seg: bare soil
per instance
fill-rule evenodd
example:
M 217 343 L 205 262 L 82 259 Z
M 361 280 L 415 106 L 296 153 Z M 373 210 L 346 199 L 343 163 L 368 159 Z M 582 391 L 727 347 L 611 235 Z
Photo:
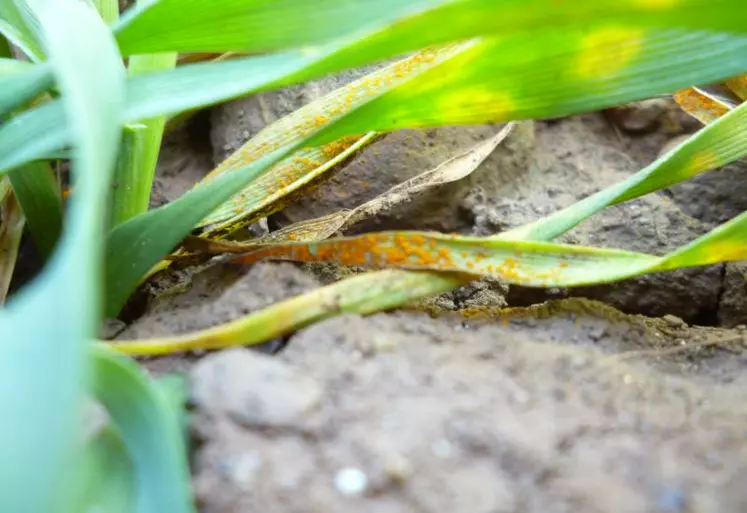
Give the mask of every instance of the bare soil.
M 747 348 L 747 282 L 742 264 L 681 271 L 580 290 L 529 290 L 484 280 L 406 309 L 366 317 L 348 315 L 322 322 L 255 350 L 245 349 L 143 360 L 152 373 L 184 372 L 190 380 L 194 490 L 203 513 L 274 512 L 454 512 L 477 513 L 520 512 L 747 512 Z M 443 227 L 469 233 L 490 234 L 545 215 L 625 177 L 654 160 L 668 140 L 692 128 L 659 104 L 660 113 L 638 110 L 640 118 L 611 121 L 601 113 L 527 125 L 468 180 L 368 223 L 365 229 Z M 123 339 L 182 332 L 218 324 L 340 278 L 349 271 L 327 266 L 262 263 L 252 266 L 217 267 L 200 274 L 183 291 L 151 301 L 145 314 L 118 334 Z M 710 175 L 702 189 L 683 186 L 613 208 L 576 228 L 564 240 L 655 253 L 666 252 L 709 230 L 722 217 L 707 203 L 734 212 L 747 208 L 735 182 L 746 183 L 744 169 L 738 164 Z M 333 210 L 389 183 L 381 162 L 396 162 L 399 181 L 432 167 L 424 148 L 436 144 L 434 165 L 491 128 L 394 133 L 369 153 L 372 168 L 356 162 L 313 193 L 314 208 L 296 205 L 270 219 L 273 227 Z M 163 158 L 159 188 L 169 200 L 211 168 L 211 147 L 173 138 Z M 236 119 L 224 113 L 213 117 L 213 153 L 219 154 L 241 143 L 219 134 L 215 119 L 227 118 L 236 133 Z M 411 171 L 406 155 L 417 155 L 418 169 Z M 339 186 L 348 183 L 350 195 L 340 196 Z

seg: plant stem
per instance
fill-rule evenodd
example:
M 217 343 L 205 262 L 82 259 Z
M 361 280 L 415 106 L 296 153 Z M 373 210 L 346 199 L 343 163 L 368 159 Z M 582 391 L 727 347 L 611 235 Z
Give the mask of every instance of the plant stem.
M 140 164 L 143 160 L 144 145 L 146 134 L 146 125 L 138 124 L 136 125 L 128 125 L 123 128 L 118 158 L 113 174 L 111 202 L 109 213 L 109 227 L 111 228 L 147 210 L 150 192 L 151 181 L 141 173 Z M 147 194 L 143 193 L 147 184 Z
M 134 215 L 147 211 L 154 177 L 162 140 L 166 118 L 162 116 L 139 121 L 143 128 L 139 143 L 140 145 L 137 155 L 129 157 L 136 171 L 133 175 L 134 181 L 129 185 L 132 197 L 129 202 L 132 206 Z M 138 55 L 130 57 L 128 72 L 131 76 L 143 73 L 165 70 L 172 68 L 176 65 L 177 53 L 163 53 L 148 55 Z
M 8 175 L 18 202 L 26 218 L 26 223 L 39 251 L 46 257 L 50 256 L 62 231 L 63 217 L 63 207 L 61 194 L 55 174 L 48 162 L 32 162 L 20 168 L 11 170 Z
M 108 25 L 110 25 L 119 19 L 119 5 L 118 0 L 92 0 L 103 21 Z

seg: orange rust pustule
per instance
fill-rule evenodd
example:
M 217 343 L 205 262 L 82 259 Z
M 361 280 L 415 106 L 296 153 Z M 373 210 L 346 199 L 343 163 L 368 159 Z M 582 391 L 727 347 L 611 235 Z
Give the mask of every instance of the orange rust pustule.
M 310 262 L 333 261 L 346 266 L 401 266 L 434 268 L 448 270 L 458 270 L 459 268 L 452 259 L 448 248 L 437 248 L 437 242 L 422 235 L 392 234 L 369 234 L 354 238 L 321 242 L 314 244 L 297 245 L 293 244 L 265 247 L 235 261 L 241 263 L 250 263 L 265 259 L 279 258 Z
M 477 256 L 471 259 L 466 258 L 455 261 L 453 257 L 454 251 L 436 238 L 420 234 L 396 233 L 371 233 L 352 238 L 323 241 L 311 244 L 287 244 L 261 247 L 256 251 L 234 260 L 238 263 L 252 263 L 265 259 L 277 259 L 310 262 L 333 262 L 346 266 L 383 267 L 397 267 L 415 269 L 432 269 L 450 271 L 463 271 L 480 274 L 488 273 L 514 283 L 545 282 L 553 280 L 557 274 L 557 270 L 527 275 L 515 258 L 507 258 L 499 263 L 493 262 L 480 265 L 478 261 L 487 259 L 491 256 L 485 251 L 476 252 Z M 470 256 L 475 253 L 467 252 Z
M 728 113 L 729 109 L 723 105 L 702 94 L 693 88 L 689 88 L 684 90 L 679 91 L 674 94 L 674 99 L 685 111 L 694 116 L 702 122 L 706 123 L 711 122 Z

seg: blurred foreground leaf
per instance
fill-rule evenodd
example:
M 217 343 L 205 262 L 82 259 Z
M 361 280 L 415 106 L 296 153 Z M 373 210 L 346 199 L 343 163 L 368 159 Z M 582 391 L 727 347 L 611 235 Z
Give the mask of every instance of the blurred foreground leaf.
M 374 60 L 449 41 L 487 35 L 508 35 L 520 31 L 536 32 L 550 28 L 577 26 L 587 27 L 605 25 L 664 28 L 679 27 L 687 29 L 747 33 L 743 20 L 747 17 L 747 5 L 740 0 L 575 0 L 571 2 L 552 0 L 387 0 L 287 0 L 280 2 L 261 0 L 217 0 L 207 3 L 200 0 L 163 0 L 139 5 L 125 14 L 114 30 L 123 54 L 169 51 L 188 52 L 213 52 L 236 51 L 268 52 L 295 47 L 319 46 L 337 38 L 367 32 L 376 35 L 356 51 L 364 58 Z M 283 20 L 274 25 L 267 20 Z
M 677 90 L 685 87 L 727 79 L 747 69 L 747 37 L 736 34 L 606 27 L 594 30 L 574 28 L 558 29 L 473 40 L 458 47 L 465 49 L 388 94 L 376 97 L 308 145 L 314 146 L 352 134 L 451 124 L 499 122 L 532 118 L 554 117 L 598 109 Z M 359 40 L 341 40 L 307 52 L 292 52 L 219 62 L 188 65 L 173 70 L 135 76 L 128 81 L 127 102 L 123 121 L 127 123 L 156 116 L 172 114 L 212 104 L 242 95 L 318 77 L 335 69 L 346 52 L 358 46 Z M 70 139 L 59 104 L 51 102 L 14 118 L 0 128 L 0 173 L 64 146 Z
M 136 479 L 136 511 L 140 513 L 153 512 L 188 513 L 193 512 L 184 433 L 175 412 L 183 408 L 182 402 L 172 405 L 173 396 L 159 389 L 134 362 L 116 354 L 104 347 L 94 346 L 92 350 L 94 370 L 93 393 L 106 408 L 121 436 L 132 462 Z
M 91 6 L 73 0 L 35 0 L 30 3 L 39 22 L 71 127 L 76 150 L 73 167 L 77 193 L 70 207 L 69 222 L 58 248 L 41 276 L 18 292 L 0 313 L 0 405 L 3 412 L 3 436 L 0 447 L 0 481 L 3 491 L 0 495 L 0 512 L 66 512 L 72 498 L 72 484 L 77 477 L 72 462 L 75 436 L 80 410 L 79 406 L 88 376 L 87 345 L 97 330 L 99 319 L 99 272 L 101 265 L 103 214 L 110 171 L 116 151 L 124 77 L 121 61 L 110 33 Z M 65 290 L 65 300 L 61 300 L 60 292 Z
M 109 424 L 91 440 L 87 441 L 82 460 L 79 467 L 84 475 L 80 483 L 82 489 L 76 501 L 78 505 L 76 511 L 100 511 L 108 513 L 132 513 L 136 489 L 134 481 L 134 470 L 130 458 L 117 430 Z

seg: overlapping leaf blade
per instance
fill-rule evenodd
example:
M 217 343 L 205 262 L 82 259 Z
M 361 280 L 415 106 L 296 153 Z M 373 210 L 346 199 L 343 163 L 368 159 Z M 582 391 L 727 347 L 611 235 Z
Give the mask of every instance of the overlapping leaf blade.
M 121 341 L 112 345 L 116 350 L 131 354 L 163 354 L 196 349 L 216 349 L 238 345 L 256 344 L 283 335 L 319 320 L 344 313 L 367 314 L 400 306 L 416 299 L 444 292 L 482 276 L 498 277 L 507 282 L 533 286 L 572 286 L 618 280 L 641 274 L 747 258 L 747 212 L 687 246 L 662 257 L 622 251 L 539 242 L 462 237 L 416 232 L 380 233 L 310 244 L 278 245 L 256 252 L 242 261 L 250 262 L 263 257 L 286 258 L 302 261 L 332 261 L 352 265 L 386 265 L 403 268 L 440 270 L 445 272 L 386 270 L 357 276 L 276 304 L 257 312 L 223 325 L 187 334 L 150 340 Z
M 4 414 L 0 460 L 13 463 L 0 466 L 0 480 L 3 484 L 0 505 L 1 511 L 65 511 L 70 499 L 69 480 L 75 477 L 71 460 L 80 400 L 87 373 L 86 345 L 97 330 L 99 306 L 98 273 L 100 266 L 103 201 L 108 184 L 108 172 L 114 159 L 123 87 L 123 69 L 113 39 L 94 11 L 86 4 L 74 1 L 34 0 L 34 12 L 41 23 L 73 131 L 76 150 L 74 169 L 79 194 L 71 206 L 70 221 L 60 247 L 41 276 L 18 293 L 0 313 L 0 401 Z M 61 290 L 69 295 L 64 302 L 59 299 Z
M 658 77 L 663 91 L 669 88 L 668 80 L 677 75 L 677 63 L 669 70 L 673 55 L 685 55 L 708 68 L 714 55 L 711 49 L 724 41 L 722 37 L 669 32 L 654 33 L 647 36 L 641 32 L 620 30 L 537 34 L 529 40 L 526 35 L 457 46 L 440 53 L 427 50 L 399 63 L 373 73 L 318 100 L 269 127 L 247 143 L 211 175 L 230 171 L 235 162 L 251 162 L 274 137 L 301 137 L 312 123 L 329 125 L 324 141 L 368 130 L 386 131 L 395 129 L 447 124 L 491 122 L 560 115 L 607 106 L 612 102 L 638 97 L 641 88 L 650 89 Z M 320 162 L 323 149 L 298 155 L 280 165 L 204 220 L 203 224 L 218 224 L 217 229 L 224 227 L 239 228 L 242 217 L 246 223 L 254 221 L 260 208 L 276 197 L 278 191 L 288 194 L 319 173 L 321 168 L 306 163 Z M 747 49 L 747 39 L 730 41 L 735 47 Z M 735 70 L 747 67 L 747 61 L 736 63 L 729 58 Z M 505 67 L 504 73 L 495 73 L 492 68 L 497 65 Z M 656 77 L 651 74 L 653 65 L 659 66 Z M 370 95 L 361 97 L 360 90 Z
M 440 165 L 392 188 L 383 194 L 353 209 L 342 210 L 321 218 L 298 222 L 260 238 L 243 243 L 217 241 L 210 238 L 192 238 L 188 245 L 199 248 L 207 248 L 221 253 L 221 248 L 229 248 L 233 251 L 244 247 L 248 252 L 253 246 L 284 241 L 313 241 L 326 238 L 366 218 L 383 212 L 399 204 L 410 200 L 416 195 L 433 187 L 460 180 L 473 172 L 510 133 L 515 124 L 507 124 L 494 136 L 482 141 L 463 153 L 444 162 Z M 274 170 L 265 174 L 261 178 L 270 175 Z
M 206 213 L 218 206 L 244 187 L 248 182 L 262 173 L 265 169 L 287 154 L 293 148 L 282 148 L 243 168 L 222 176 L 206 185 L 192 190 L 174 202 L 135 217 L 117 226 L 108 236 L 106 248 L 106 265 L 104 279 L 106 289 L 105 308 L 107 317 L 116 317 L 129 296 L 143 276 L 166 255 L 173 250 Z
M 119 431 L 130 455 L 136 476 L 136 512 L 141 513 L 167 511 L 171 513 L 189 513 L 193 511 L 183 429 L 175 413 L 176 408 L 181 409 L 183 404 L 174 405 L 170 403 L 171 398 L 158 389 L 135 363 L 100 346 L 94 346 L 92 350 L 94 370 L 93 392 L 106 408 Z
M 570 31 L 528 35 L 520 34 L 506 38 L 475 41 L 442 50 L 447 58 L 441 60 L 428 49 L 416 56 L 432 66 L 382 94 L 377 93 L 357 104 L 356 108 L 344 116 L 327 116 L 321 123 L 314 118 L 307 120 L 308 126 L 300 134 L 288 133 L 285 140 L 299 142 L 313 130 L 323 129 L 315 142 L 333 140 L 348 134 L 364 132 L 370 128 L 387 130 L 405 127 L 480 122 L 564 114 L 597 108 L 625 99 L 633 99 L 671 88 L 683 81 L 680 71 L 687 70 L 709 80 L 719 74 L 732 75 L 747 67 L 747 39 L 720 34 L 688 33 L 680 31 L 645 32 L 624 30 L 598 32 Z M 113 295 L 110 299 L 108 313 L 113 314 L 146 270 L 156 263 L 151 259 L 159 252 L 150 250 L 145 261 L 119 258 L 121 248 L 134 247 L 145 240 L 137 230 L 119 232 L 109 241 L 120 250 L 113 253 L 108 283 Z M 186 235 L 192 226 L 186 226 L 186 216 L 178 225 L 170 225 L 168 241 Z M 190 206 L 191 215 L 208 213 L 209 202 Z M 235 159 L 250 161 L 263 153 L 256 150 L 248 159 L 239 152 Z M 232 174 L 230 163 L 222 174 Z M 230 204 L 231 213 L 237 205 Z M 135 277 L 136 268 L 142 275 Z M 114 244 L 114 237 L 122 240 Z M 282 119 L 277 126 L 284 127 Z
M 62 231 L 63 217 L 63 207 L 61 193 L 57 179 L 49 163 L 41 162 L 32 162 L 18 169 L 12 170 L 8 175 L 24 214 L 30 232 L 39 251 L 46 257 L 51 255 Z
M 25 62 L 13 59 L 2 59 L 0 66 L 0 116 L 6 115 L 12 110 L 21 106 L 52 86 L 53 80 L 51 68 L 45 64 L 31 65 Z
M 594 110 L 679 89 L 678 82 L 705 83 L 719 80 L 718 75 L 733 75 L 747 68 L 747 53 L 747 39 L 730 35 L 672 30 L 651 31 L 602 27 L 597 29 L 550 30 L 534 34 L 523 33 L 483 40 L 446 62 L 420 75 L 394 91 L 371 101 L 324 134 L 324 140 L 334 139 L 346 133 L 358 133 L 364 130 L 385 131 L 408 127 L 425 127 L 446 124 L 468 124 L 560 116 Z
M 687 141 L 642 170 L 621 182 L 540 220 L 497 235 L 498 238 L 520 240 L 550 240 L 564 233 L 585 219 L 608 206 L 630 200 L 691 178 L 701 173 L 724 165 L 747 155 L 747 103 L 739 107 L 698 132 Z
M 302 141 L 316 130 L 324 129 L 350 116 L 355 116 L 355 111 L 374 99 L 387 94 L 425 72 L 458 55 L 471 45 L 465 44 L 421 52 L 376 71 L 321 98 L 284 117 L 263 130 L 234 153 L 209 174 L 204 181 L 208 181 L 219 175 L 231 172 L 234 168 L 245 165 L 272 148 Z M 202 225 L 217 224 L 210 231 L 227 227 L 238 229 L 237 223 L 246 224 L 255 220 L 258 214 L 266 215 L 273 212 L 261 210 L 271 205 L 279 210 L 278 200 L 317 179 L 336 164 L 339 160 L 372 139 L 375 134 L 368 134 L 362 138 L 354 138 L 346 141 L 338 140 L 320 147 L 307 148 L 296 153 L 253 182 L 229 203 L 224 205 L 202 221 Z
M 108 425 L 92 439 L 86 443 L 80 467 L 82 478 L 78 485 L 82 488 L 77 499 L 75 511 L 103 511 L 107 513 L 132 513 L 132 508 L 136 494 L 134 471 L 130 457 L 118 432 L 114 426 Z
M 127 84 L 125 110 L 122 118 L 126 124 L 163 115 L 169 115 L 233 98 L 241 95 L 259 91 L 302 80 L 324 73 L 326 61 L 340 46 L 334 45 L 325 51 L 311 53 L 297 52 L 212 63 L 200 63 L 160 72 L 147 73 L 129 78 Z M 18 115 L 0 126 L 0 174 L 25 163 L 47 155 L 51 152 L 66 147 L 70 142 L 71 135 L 60 101 L 52 101 Z
M 0 33 L 19 48 L 33 61 L 41 61 L 45 58 L 41 38 L 41 28 L 39 22 L 29 6 L 30 2 L 26 0 L 0 0 Z
M 424 74 L 416 81 L 374 101 L 325 135 L 328 142 L 345 134 L 444 124 L 496 122 L 516 119 L 555 116 L 592 110 L 683 88 L 693 84 L 718 81 L 742 72 L 747 66 L 747 37 L 740 34 L 686 31 L 681 29 L 645 30 L 638 28 L 603 27 L 594 30 L 574 28 L 519 33 L 476 41 L 469 50 Z M 346 52 L 369 39 L 364 35 L 361 40 L 342 40 L 311 52 L 261 56 L 242 60 L 190 65 L 167 72 L 141 75 L 129 83 L 125 122 L 186 110 L 248 93 L 316 77 L 338 68 Z M 0 128 L 0 172 L 64 146 L 69 139 L 61 109 L 53 103 L 31 111 Z
M 183 335 L 149 340 L 118 341 L 111 344 L 112 349 L 126 354 L 147 355 L 165 354 L 196 349 L 216 349 L 233 346 L 257 344 L 291 332 L 318 321 L 344 313 L 368 314 L 397 307 L 413 299 L 449 291 L 472 278 L 458 274 L 386 270 L 353 277 L 280 302 L 247 316 L 214 328 Z
M 342 35 L 347 36 L 364 29 L 370 31 L 381 30 L 379 36 L 357 51 L 368 58 L 395 55 L 431 44 L 489 34 L 544 30 L 551 27 L 598 24 L 608 22 L 645 27 L 681 27 L 691 29 L 710 29 L 744 33 L 747 29 L 743 21 L 747 8 L 740 0 L 680 0 L 663 2 L 659 0 L 576 0 L 572 2 L 548 0 L 416 0 L 405 2 L 394 0 L 335 0 L 270 2 L 263 0 L 221 0 L 207 3 L 199 0 L 163 0 L 128 11 L 115 30 L 123 54 L 165 51 L 241 51 L 266 52 L 292 47 L 321 45 Z M 283 20 L 283 24 L 271 24 L 268 20 Z

